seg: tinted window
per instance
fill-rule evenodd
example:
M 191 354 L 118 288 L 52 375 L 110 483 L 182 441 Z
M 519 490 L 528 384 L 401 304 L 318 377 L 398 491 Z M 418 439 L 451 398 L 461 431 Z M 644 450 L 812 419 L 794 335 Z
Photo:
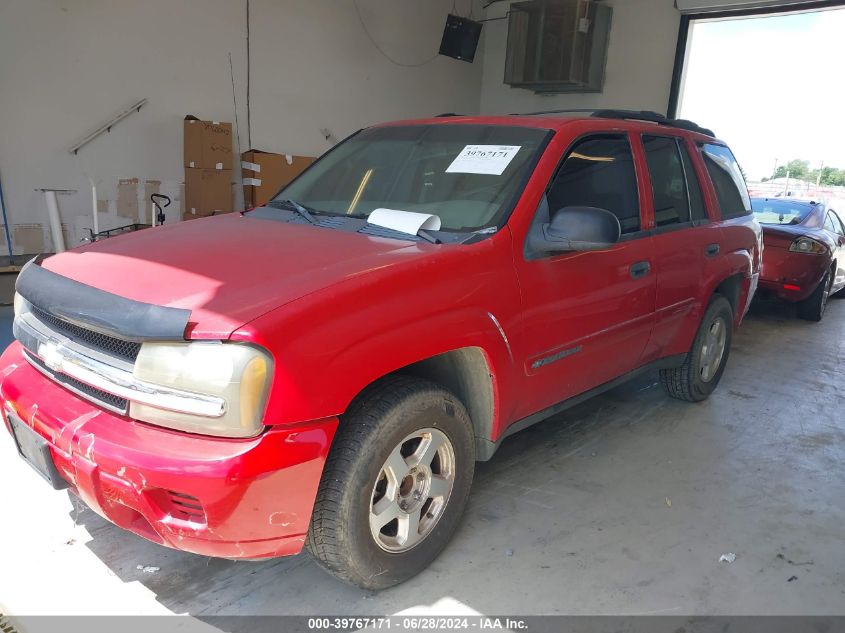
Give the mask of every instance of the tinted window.
M 680 139 L 678 145 L 681 152 L 682 160 L 688 188 L 691 216 L 691 220 L 706 220 L 708 217 L 699 181 L 690 155 L 685 144 Z
M 547 195 L 551 213 L 568 206 L 586 206 L 602 208 L 610 211 L 616 215 L 620 222 L 622 233 L 631 233 L 640 230 L 640 219 L 638 193 L 632 153 L 627 135 L 610 135 L 583 139 L 571 149 L 554 180 Z
M 689 203 L 683 165 L 676 140 L 672 137 L 643 136 L 643 142 L 650 174 L 653 194 L 655 223 L 658 227 L 690 221 Z
M 317 162 L 277 195 L 278 200 L 291 199 L 322 213 L 365 218 L 376 208 L 384 208 L 434 214 L 440 217 L 444 230 L 469 231 L 499 224 L 509 213 L 538 153 L 544 144 L 548 130 L 534 128 L 478 125 L 442 124 L 438 125 L 393 125 L 367 129 L 345 141 Z
M 771 224 L 794 225 L 803 223 L 814 210 L 814 205 L 785 199 L 754 198 L 752 202 L 752 208 L 756 219 L 762 224 Z
M 740 168 L 733 155 L 727 147 L 713 144 L 704 144 L 702 147 L 705 164 L 714 186 L 721 211 L 721 218 L 727 219 L 748 214 L 752 210 L 746 184 Z

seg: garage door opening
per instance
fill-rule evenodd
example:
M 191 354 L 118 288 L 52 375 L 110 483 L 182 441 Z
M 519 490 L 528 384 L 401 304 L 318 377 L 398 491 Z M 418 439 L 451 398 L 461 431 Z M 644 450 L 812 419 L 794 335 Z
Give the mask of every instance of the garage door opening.
M 796 196 L 804 198 L 845 198 L 845 137 L 841 125 L 842 104 L 845 100 L 845 85 L 841 80 L 841 60 L 845 58 L 845 7 L 840 3 L 814 3 L 769 9 L 687 14 L 682 17 L 669 114 L 694 121 L 709 128 L 733 147 L 753 194 L 764 196 Z

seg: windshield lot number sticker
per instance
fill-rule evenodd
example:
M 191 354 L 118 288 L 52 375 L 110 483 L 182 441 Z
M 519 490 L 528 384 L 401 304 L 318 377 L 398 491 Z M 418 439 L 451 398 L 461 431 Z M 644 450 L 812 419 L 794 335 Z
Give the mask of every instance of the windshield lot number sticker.
M 466 145 L 445 171 L 449 173 L 457 173 L 501 175 L 518 152 L 522 146 L 492 145 Z

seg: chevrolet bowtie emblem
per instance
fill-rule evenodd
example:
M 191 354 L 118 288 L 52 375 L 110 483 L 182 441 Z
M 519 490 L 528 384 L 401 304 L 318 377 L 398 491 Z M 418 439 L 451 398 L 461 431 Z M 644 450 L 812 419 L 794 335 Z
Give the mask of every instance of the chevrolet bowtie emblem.
M 48 343 L 41 343 L 38 347 L 38 355 L 48 368 L 54 371 L 60 371 L 63 359 L 63 356 L 59 348 L 56 344 L 47 342 Z

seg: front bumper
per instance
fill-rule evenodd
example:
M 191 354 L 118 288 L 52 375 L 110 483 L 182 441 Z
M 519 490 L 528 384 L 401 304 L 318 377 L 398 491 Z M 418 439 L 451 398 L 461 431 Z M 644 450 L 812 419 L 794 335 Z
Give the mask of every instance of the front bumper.
M 763 255 L 763 261 L 759 288 L 784 300 L 797 302 L 805 299 L 811 295 L 818 285 L 830 264 L 829 258 L 825 256 L 794 252 L 783 248 L 766 246 Z
M 203 555 L 230 558 L 260 558 L 297 554 L 303 546 L 321 474 L 338 421 L 335 417 L 288 427 L 271 427 L 258 437 L 243 440 L 205 437 L 155 427 L 100 409 L 43 376 L 23 358 L 21 346 L 15 341 L 0 357 L 0 391 L 4 406 L 47 440 L 56 468 L 71 490 L 96 512 L 118 526 L 162 545 Z

